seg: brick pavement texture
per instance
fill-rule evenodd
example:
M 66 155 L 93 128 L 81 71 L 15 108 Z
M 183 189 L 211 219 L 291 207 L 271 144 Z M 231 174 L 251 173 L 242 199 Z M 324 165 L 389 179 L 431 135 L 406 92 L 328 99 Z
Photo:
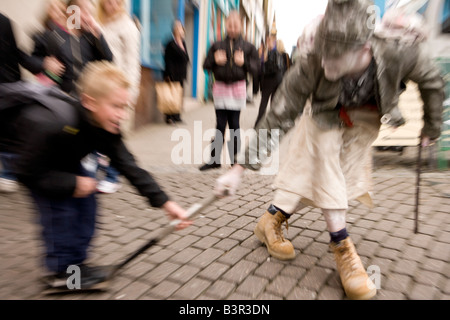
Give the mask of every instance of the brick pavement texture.
M 235 299 L 240 300 L 301 299 L 346 300 L 332 255 L 328 247 L 329 238 L 320 209 L 306 208 L 292 215 L 285 235 L 294 245 L 297 257 L 291 261 L 280 261 L 269 256 L 266 249 L 253 234 L 253 228 L 270 203 L 273 177 L 247 172 L 237 193 L 234 197 L 215 202 L 197 218 L 191 227 L 171 234 L 127 266 L 112 282 L 108 291 L 102 292 L 54 296 L 42 296 L 39 279 L 43 271 L 41 264 L 42 248 L 38 218 L 26 190 L 11 194 L 0 194 L 0 299 L 39 300 L 55 299 L 150 300 L 156 299 L 217 300 Z M 381 288 L 374 300 L 400 299 L 448 300 L 450 296 L 450 172 L 429 170 L 422 174 L 419 234 L 414 234 L 415 162 L 413 150 L 402 155 L 386 152 L 374 152 L 374 190 L 375 208 L 369 209 L 357 203 L 351 203 L 348 213 L 348 229 L 365 266 Z M 92 245 L 89 262 L 98 265 L 116 264 L 156 234 L 168 221 L 162 210 L 150 208 L 131 186 L 125 182 L 116 194 L 98 195 L 99 205 L 98 227 Z M 146 167 L 172 198 L 186 208 L 209 196 L 215 181 L 226 169 L 200 172 L 194 167 L 165 167 L 158 165 Z
M 319 210 L 310 208 L 297 213 L 290 219 L 290 229 L 284 233 L 295 245 L 297 256 L 293 261 L 279 261 L 270 257 L 251 231 L 271 201 L 263 202 L 253 209 L 246 205 L 254 200 L 248 195 L 259 195 L 253 186 L 269 189 L 274 177 L 246 174 L 241 188 L 235 197 L 218 201 L 197 218 L 193 226 L 170 235 L 133 262 L 115 279 L 108 292 L 71 295 L 70 299 L 262 299 L 345 299 L 328 245 L 326 226 Z M 441 185 L 448 184 L 449 173 L 425 174 L 422 186 L 419 234 L 413 232 L 415 179 L 413 175 L 400 177 L 382 171 L 380 166 L 380 171 L 374 170 L 375 193 L 381 195 L 375 209 L 370 210 L 356 203 L 352 204 L 349 210 L 348 228 L 363 262 L 373 276 L 380 271 L 380 289 L 375 299 L 450 299 L 450 222 L 449 218 L 450 198 L 442 190 Z M 38 279 L 42 272 L 40 264 L 42 249 L 37 215 L 29 201 L 26 191 L 22 189 L 18 194 L 0 195 L 0 224 L 1 228 L 0 249 L 0 299 L 56 299 L 41 295 Z M 116 263 L 156 234 L 168 221 L 161 210 L 149 208 L 132 187 L 125 184 L 117 194 L 98 196 L 100 207 L 97 230 L 90 255 L 90 263 L 102 265 Z M 189 171 L 181 174 L 154 173 L 155 177 L 174 200 L 187 207 L 207 196 L 204 186 L 211 186 L 222 171 L 199 173 Z M 193 189 L 196 197 L 191 196 Z M 250 210 L 256 213 L 249 215 Z

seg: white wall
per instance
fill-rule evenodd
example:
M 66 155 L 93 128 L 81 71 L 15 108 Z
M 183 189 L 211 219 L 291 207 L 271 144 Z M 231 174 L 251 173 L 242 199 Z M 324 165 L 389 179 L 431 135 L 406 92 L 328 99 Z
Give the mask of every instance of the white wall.
M 0 11 L 5 15 L 9 17 L 12 22 L 17 42 L 20 47 L 26 51 L 32 50 L 32 42 L 31 35 L 41 29 L 41 22 L 43 19 L 47 4 L 47 0 L 0 0 Z

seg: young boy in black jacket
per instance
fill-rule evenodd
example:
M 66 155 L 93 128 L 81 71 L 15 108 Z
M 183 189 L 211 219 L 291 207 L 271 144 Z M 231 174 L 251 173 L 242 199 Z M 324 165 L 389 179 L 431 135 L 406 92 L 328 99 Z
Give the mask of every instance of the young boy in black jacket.
M 185 219 L 187 212 L 177 204 L 172 202 L 147 171 L 139 167 L 123 142 L 120 133 L 120 123 L 125 116 L 128 105 L 128 92 L 129 84 L 122 72 L 109 62 L 104 61 L 89 63 L 81 75 L 79 83 L 81 104 L 55 88 L 30 87 L 22 83 L 22 88 L 0 86 L 0 99 L 11 106 L 17 101 L 23 102 L 29 100 L 31 107 L 24 110 L 21 121 L 26 123 L 27 131 L 22 141 L 27 141 L 22 149 L 17 166 L 19 180 L 29 189 L 40 214 L 46 251 L 45 264 L 51 275 L 43 277 L 48 287 L 67 289 L 66 284 L 68 268 L 74 265 L 81 269 L 81 289 L 102 288 L 108 273 L 106 268 L 88 266 L 83 263 L 87 257 L 87 251 L 95 229 L 95 221 L 97 210 L 95 195 L 97 182 L 81 164 L 81 160 L 87 155 L 96 150 L 110 157 L 112 165 L 116 168 L 137 188 L 141 195 L 147 197 L 153 207 L 163 208 L 170 219 L 181 219 L 180 230 L 191 223 Z M 41 105 L 33 108 L 32 103 Z

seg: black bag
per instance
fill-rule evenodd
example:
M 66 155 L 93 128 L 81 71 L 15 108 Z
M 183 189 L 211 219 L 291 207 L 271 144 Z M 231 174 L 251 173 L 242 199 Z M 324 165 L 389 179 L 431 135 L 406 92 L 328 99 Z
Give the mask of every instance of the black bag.
M 267 60 L 264 64 L 264 74 L 267 75 L 272 75 L 283 71 L 284 67 L 284 60 L 282 54 L 281 54 L 276 50 L 272 50 L 270 51 L 269 51 Z
M 16 153 L 21 149 L 31 125 L 46 125 L 49 121 L 63 124 L 76 125 L 78 121 L 77 111 L 76 107 L 81 102 L 69 96 L 56 87 L 48 87 L 38 84 L 22 81 L 11 83 L 0 84 L 0 152 L 5 152 Z

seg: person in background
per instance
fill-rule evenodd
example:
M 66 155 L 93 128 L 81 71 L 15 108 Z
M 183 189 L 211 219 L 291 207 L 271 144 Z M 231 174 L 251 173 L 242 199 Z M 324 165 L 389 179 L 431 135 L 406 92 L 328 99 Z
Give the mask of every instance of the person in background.
M 66 5 L 63 0 L 49 0 L 46 14 L 43 21 L 43 25 L 45 29 L 51 32 L 58 29 L 67 32 L 67 22 Z M 60 76 L 64 71 L 65 67 L 61 63 L 61 66 L 58 72 L 53 72 L 46 70 L 36 75 L 38 82 L 44 85 L 49 86 L 53 86 L 58 84 L 61 80 Z M 35 36 L 39 38 L 39 34 Z
M 107 43 L 113 54 L 113 63 L 117 65 L 128 78 L 131 85 L 130 90 L 130 102 L 126 119 L 122 125 L 121 130 L 122 134 L 126 135 L 131 131 L 135 108 L 140 92 L 141 69 L 140 60 L 140 33 L 135 23 L 131 17 L 126 11 L 124 0 L 100 0 L 97 7 L 98 18 L 102 31 Z M 108 164 L 107 158 L 103 155 L 98 155 L 98 169 L 105 171 L 105 178 L 100 181 L 97 186 L 98 192 L 105 193 L 115 193 L 120 187 L 119 174 L 117 170 Z
M 269 101 L 278 88 L 283 78 L 284 70 L 284 65 L 282 61 L 283 59 L 279 53 L 277 49 L 277 39 L 276 34 L 270 34 L 267 39 L 267 47 L 264 54 L 264 62 L 262 74 L 261 97 L 260 105 L 258 114 L 254 126 L 256 127 L 261 120 L 265 115 Z
M 18 48 L 12 25 L 10 19 L 4 15 L 0 13 L 0 83 L 12 83 L 22 80 L 20 65 L 35 75 L 44 70 L 58 74 L 63 71 L 63 65 L 56 59 L 52 57 L 45 57 L 41 60 L 30 56 Z M 4 192 L 8 193 L 17 191 L 19 186 L 11 165 L 15 162 L 17 151 L 17 143 L 14 130 L 11 133 L 6 125 L 0 124 L 0 161 L 1 165 L 0 176 L 0 192 Z M 5 113 L 0 116 L 0 120 L 6 120 L 16 111 L 12 110 Z
M 56 27 L 46 30 L 41 34 L 35 37 L 35 47 L 32 56 L 43 61 L 45 57 L 52 56 L 59 60 L 63 64 L 64 69 L 60 77 L 55 78 L 61 90 L 73 96 L 77 95 L 75 83 L 86 64 L 93 61 L 100 60 L 112 61 L 113 55 L 103 35 L 100 27 L 93 17 L 94 9 L 92 2 L 89 0 L 70 0 L 67 5 L 68 7 L 77 6 L 80 16 L 79 27 L 69 28 L 66 23 L 62 28 Z M 72 17 L 67 12 L 67 18 Z
M 253 77 L 253 97 L 255 97 L 261 89 L 262 81 L 262 73 L 264 61 L 264 57 L 265 45 L 263 40 L 261 40 L 261 43 L 259 48 L 258 49 L 258 55 L 260 59 L 261 62 L 260 67 L 258 70 L 258 75 Z
M 190 60 L 185 41 L 185 30 L 181 21 L 177 20 L 173 23 L 172 34 L 173 38 L 166 44 L 165 49 L 164 58 L 165 64 L 164 77 L 165 81 L 178 82 L 184 87 L 184 82 L 187 77 L 187 67 Z M 167 124 L 171 124 L 179 122 L 183 122 L 182 121 L 179 113 L 170 115 L 168 114 L 165 115 L 165 120 Z
M 239 12 L 233 10 L 226 19 L 226 29 L 227 35 L 225 40 L 215 42 L 211 47 L 204 62 L 203 68 L 213 73 L 215 80 L 212 91 L 216 115 L 216 134 L 213 142 L 211 146 L 211 160 L 199 168 L 202 171 L 221 167 L 221 153 L 224 142 L 227 123 L 231 133 L 232 144 L 229 150 L 232 165 L 236 162 L 235 156 L 239 150 L 240 142 L 240 113 L 246 106 L 247 91 L 246 88 L 246 79 L 248 74 L 257 74 L 259 66 L 259 60 L 256 48 L 250 43 L 243 40 L 241 33 L 242 27 Z
M 281 55 L 283 63 L 283 67 L 282 71 L 283 75 L 291 68 L 292 64 L 291 60 L 288 53 L 286 52 L 284 44 L 282 40 L 278 39 L 276 43 L 277 43 L 277 49 L 279 54 Z

